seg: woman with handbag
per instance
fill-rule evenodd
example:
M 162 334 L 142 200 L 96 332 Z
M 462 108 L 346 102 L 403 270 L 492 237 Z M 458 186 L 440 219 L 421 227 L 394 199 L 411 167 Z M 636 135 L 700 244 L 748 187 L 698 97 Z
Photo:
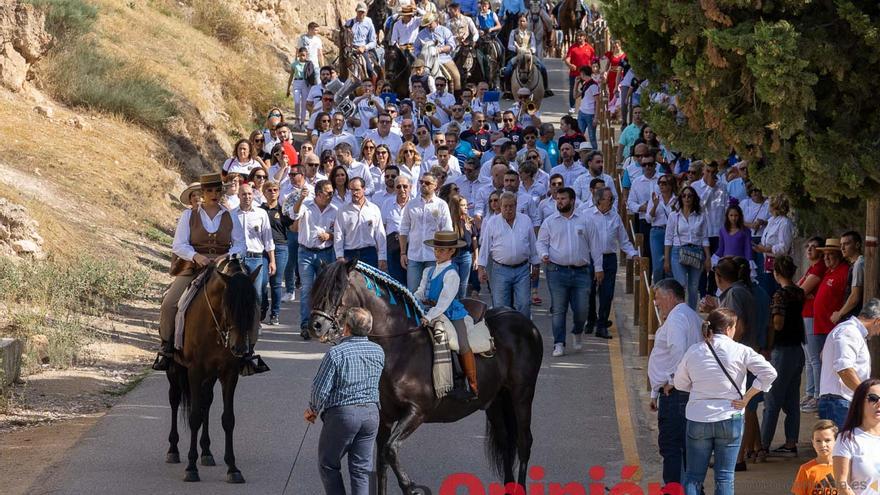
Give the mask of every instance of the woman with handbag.
M 675 389 L 690 393 L 685 413 L 687 420 L 686 445 L 686 469 L 684 485 L 686 495 L 697 495 L 703 492 L 703 484 L 713 452 L 715 493 L 719 495 L 732 495 L 734 491 L 734 470 L 743 432 L 743 410 L 748 402 L 761 391 L 769 391 L 777 373 L 767 360 L 752 349 L 733 340 L 736 329 L 737 317 L 732 310 L 724 308 L 711 311 L 704 325 L 705 342 L 693 345 L 684 355 L 674 375 L 673 382 Z M 743 393 L 748 371 L 757 377 L 747 392 Z
M 711 270 L 709 242 L 705 218 L 701 212 L 699 196 L 693 187 L 685 186 L 675 202 L 675 210 L 668 216 L 664 244 L 664 271 L 673 274 L 674 279 L 687 289 L 687 304 L 693 309 L 697 308 L 700 276 L 703 270 Z

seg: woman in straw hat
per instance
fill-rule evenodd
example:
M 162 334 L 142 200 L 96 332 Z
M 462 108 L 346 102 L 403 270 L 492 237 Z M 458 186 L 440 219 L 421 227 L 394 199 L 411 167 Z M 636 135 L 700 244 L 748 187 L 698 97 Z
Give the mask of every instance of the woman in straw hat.
M 203 195 L 201 189 L 201 184 L 198 182 L 193 182 L 185 189 L 181 193 L 178 200 L 185 206 L 189 208 L 195 208 L 203 203 Z
M 458 389 L 457 397 L 467 400 L 477 399 L 478 392 L 475 357 L 470 347 L 467 336 L 473 322 L 458 297 L 460 278 L 455 266 L 452 261 L 458 249 L 464 247 L 466 243 L 453 231 L 437 231 L 432 238 L 423 242 L 434 250 L 436 265 L 425 269 L 418 289 L 414 296 L 430 307 L 426 315 L 428 321 L 433 322 L 444 316 L 450 320 L 458 337 L 460 361 L 471 390 Z

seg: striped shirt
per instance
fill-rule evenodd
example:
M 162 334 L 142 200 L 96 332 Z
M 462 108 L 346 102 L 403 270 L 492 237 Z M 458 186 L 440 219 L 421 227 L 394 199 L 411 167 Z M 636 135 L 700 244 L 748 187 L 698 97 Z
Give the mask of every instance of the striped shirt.
M 319 412 L 335 407 L 349 405 L 379 403 L 378 383 L 383 370 L 385 358 L 383 349 L 363 336 L 352 336 L 342 340 L 339 344 L 331 348 L 324 357 L 313 382 L 310 403 L 311 410 Z

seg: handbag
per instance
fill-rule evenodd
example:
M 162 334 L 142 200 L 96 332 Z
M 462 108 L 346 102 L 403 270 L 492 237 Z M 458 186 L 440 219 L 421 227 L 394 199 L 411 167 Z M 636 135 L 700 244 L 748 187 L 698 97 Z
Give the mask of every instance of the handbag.
M 740 388 L 732 378 L 724 366 L 721 362 L 716 352 L 710 342 L 706 340 L 706 343 L 710 350 L 713 356 L 724 374 L 736 390 L 741 399 L 745 398 L 743 394 L 740 389 Z
M 764 270 L 766 273 L 770 273 L 772 274 L 774 270 L 775 258 L 774 256 L 768 255 L 765 254 L 764 261 Z
M 682 244 L 679 249 L 679 262 L 684 266 L 702 269 L 704 264 L 704 253 L 702 247 L 692 244 Z M 676 232 L 680 240 L 681 240 L 678 221 L 681 217 L 676 218 Z

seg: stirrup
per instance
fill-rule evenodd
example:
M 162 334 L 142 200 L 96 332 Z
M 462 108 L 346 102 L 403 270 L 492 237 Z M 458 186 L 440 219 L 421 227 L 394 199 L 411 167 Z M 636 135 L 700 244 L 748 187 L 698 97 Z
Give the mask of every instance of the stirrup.
M 152 369 L 158 371 L 168 371 L 170 367 L 173 358 L 169 356 L 164 353 L 160 352 L 157 356 L 154 362 L 151 366 Z
M 449 393 L 450 397 L 456 400 L 464 401 L 466 402 L 475 400 L 479 399 L 477 395 L 473 393 L 472 389 L 467 385 L 464 388 L 456 387 Z
M 259 355 L 250 355 L 242 358 L 242 361 L 240 369 L 240 376 L 249 376 L 270 371 L 270 369 Z

